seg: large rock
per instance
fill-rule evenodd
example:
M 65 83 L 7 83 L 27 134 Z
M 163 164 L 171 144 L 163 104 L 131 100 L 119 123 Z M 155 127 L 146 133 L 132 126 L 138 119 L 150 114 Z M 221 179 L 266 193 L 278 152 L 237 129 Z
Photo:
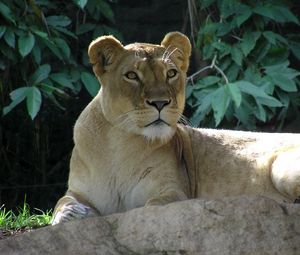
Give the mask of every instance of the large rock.
M 117 214 L 106 217 L 96 217 L 45 228 L 0 241 L 0 254 L 10 255 L 15 254 L 29 255 L 39 254 L 43 255 L 50 254 L 70 254 L 74 255 L 87 254 L 159 254 L 163 255 L 170 254 L 219 254 L 223 255 L 248 254 L 282 254 L 287 255 L 300 254 L 300 204 L 279 204 L 272 200 L 260 197 L 251 198 L 245 197 L 237 197 L 218 200 L 205 200 L 201 199 L 185 201 L 169 204 L 165 206 L 156 206 L 136 209 L 122 214 Z

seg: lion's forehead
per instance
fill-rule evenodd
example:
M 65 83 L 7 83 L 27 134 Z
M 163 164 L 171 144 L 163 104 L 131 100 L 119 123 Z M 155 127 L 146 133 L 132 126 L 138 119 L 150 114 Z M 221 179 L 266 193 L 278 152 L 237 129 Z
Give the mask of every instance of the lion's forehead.
M 138 55 L 138 53 L 146 55 L 153 57 L 156 57 L 163 54 L 165 48 L 159 45 L 142 43 L 133 43 L 135 44 L 130 44 L 125 46 L 125 49 L 128 50 L 136 52 Z

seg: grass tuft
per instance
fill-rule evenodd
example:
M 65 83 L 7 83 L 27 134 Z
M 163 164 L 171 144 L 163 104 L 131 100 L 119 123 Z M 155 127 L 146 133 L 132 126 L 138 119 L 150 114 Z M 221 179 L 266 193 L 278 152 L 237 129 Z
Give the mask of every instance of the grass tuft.
M 3 204 L 0 208 L 0 239 L 9 236 L 14 235 L 19 233 L 31 231 L 33 229 L 38 228 L 49 225 L 51 223 L 52 215 L 51 210 L 44 212 L 42 210 L 35 208 L 34 209 L 33 213 L 30 212 L 30 208 L 28 204 L 27 204 L 25 200 L 22 207 L 17 208 L 17 213 L 15 213 L 11 210 L 6 210 Z

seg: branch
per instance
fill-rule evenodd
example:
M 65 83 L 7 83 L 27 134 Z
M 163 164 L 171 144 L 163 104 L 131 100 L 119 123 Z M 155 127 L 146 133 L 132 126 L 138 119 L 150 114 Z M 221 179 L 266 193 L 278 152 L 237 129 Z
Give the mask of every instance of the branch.
M 190 81 L 194 86 L 194 78 L 204 71 L 208 69 L 215 69 L 220 75 L 221 73 L 222 78 L 224 79 L 226 84 L 230 83 L 227 77 L 223 71 L 222 72 L 221 68 L 216 65 L 217 54 L 215 54 L 213 59 L 210 65 L 203 68 L 199 70 L 193 74 L 191 76 L 187 77 L 187 81 Z

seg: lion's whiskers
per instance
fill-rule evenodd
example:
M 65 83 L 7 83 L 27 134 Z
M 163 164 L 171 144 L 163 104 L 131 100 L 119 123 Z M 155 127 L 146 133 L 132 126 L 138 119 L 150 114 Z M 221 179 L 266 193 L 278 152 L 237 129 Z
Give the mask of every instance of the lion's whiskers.
M 181 123 L 185 125 L 192 126 L 192 125 L 188 118 L 185 116 L 181 114 L 180 116 L 179 123 Z

